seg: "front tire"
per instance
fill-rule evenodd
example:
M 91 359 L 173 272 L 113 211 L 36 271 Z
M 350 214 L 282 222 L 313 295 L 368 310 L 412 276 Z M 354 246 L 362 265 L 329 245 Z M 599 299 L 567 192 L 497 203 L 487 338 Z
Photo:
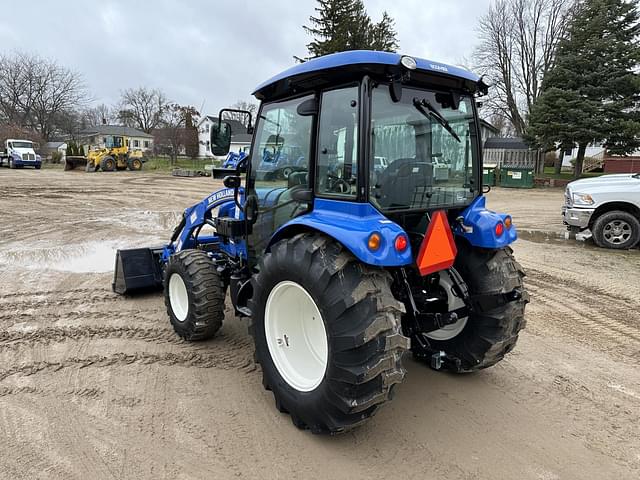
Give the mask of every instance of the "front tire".
M 630 249 L 640 241 L 640 221 L 633 214 L 623 211 L 610 211 L 599 216 L 595 221 L 593 225 L 593 238 L 596 245 L 602 248 L 619 249 Z
M 401 334 L 401 316 L 405 308 L 391 293 L 391 276 L 386 271 L 364 265 L 338 243 L 322 235 L 306 233 L 276 243 L 261 261 L 259 273 L 252 278 L 254 295 L 250 302 L 253 315 L 250 333 L 254 336 L 256 360 L 262 367 L 264 387 L 273 392 L 278 410 L 290 414 L 293 422 L 300 429 L 310 429 L 314 433 L 340 433 L 355 427 L 374 415 L 381 406 L 391 399 L 394 386 L 403 380 L 405 373 L 401 363 L 402 354 L 409 348 L 409 340 Z
M 170 257 L 165 273 L 164 286 L 165 303 L 171 324 L 178 335 L 188 341 L 204 340 L 210 338 L 221 328 L 224 317 L 225 287 L 211 259 L 205 252 L 198 250 L 184 250 Z
M 460 373 L 474 371 L 490 367 L 502 360 L 515 346 L 519 333 L 525 326 L 524 310 L 529 297 L 523 286 L 524 270 L 514 259 L 510 247 L 498 250 L 488 250 L 476 248 L 466 245 L 459 245 L 454 267 L 465 282 L 471 296 L 481 296 L 501 298 L 503 294 L 508 294 L 515 291 L 519 293 L 518 298 L 505 302 L 486 302 L 484 308 L 477 308 L 468 315 L 463 328 L 456 336 L 443 335 L 438 340 L 437 331 L 423 337 L 428 347 L 423 348 L 416 342 L 411 342 L 414 356 L 427 362 L 434 368 Z M 447 360 L 436 367 L 432 361 L 432 355 L 444 352 Z
M 107 156 L 102 159 L 100 163 L 100 167 L 102 171 L 107 172 L 111 172 L 115 170 L 116 168 L 116 162 L 114 158 L 110 156 Z

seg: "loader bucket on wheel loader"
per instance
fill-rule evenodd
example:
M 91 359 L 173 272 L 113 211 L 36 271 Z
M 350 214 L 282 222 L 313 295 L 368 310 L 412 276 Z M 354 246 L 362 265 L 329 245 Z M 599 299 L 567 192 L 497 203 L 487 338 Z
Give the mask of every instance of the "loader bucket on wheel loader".
M 66 156 L 64 164 L 64 170 L 67 171 L 75 169 L 77 167 L 81 166 L 83 167 L 87 165 L 87 158 L 83 156 Z
M 134 292 L 150 291 L 162 289 L 162 274 L 161 263 L 162 247 L 156 248 L 143 248 L 119 250 L 116 252 L 114 279 L 112 285 L 112 290 L 119 294 L 128 294 Z

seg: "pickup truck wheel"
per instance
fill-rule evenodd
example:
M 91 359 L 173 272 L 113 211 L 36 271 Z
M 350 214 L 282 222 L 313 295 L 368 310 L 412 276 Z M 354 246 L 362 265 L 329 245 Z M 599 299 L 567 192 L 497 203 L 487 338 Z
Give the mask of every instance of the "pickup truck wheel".
M 610 211 L 601 215 L 595 220 L 592 230 L 594 241 L 596 245 L 603 248 L 620 249 L 628 249 L 637 244 L 640 239 L 640 221 L 633 214 L 623 211 Z

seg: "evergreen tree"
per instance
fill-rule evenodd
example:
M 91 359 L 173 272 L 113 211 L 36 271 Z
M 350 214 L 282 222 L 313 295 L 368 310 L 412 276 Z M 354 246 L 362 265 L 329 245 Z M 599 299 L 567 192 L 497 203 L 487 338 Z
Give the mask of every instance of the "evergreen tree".
M 635 150 L 640 144 L 640 116 L 636 107 L 640 98 L 640 77 L 635 71 L 640 61 L 640 50 L 637 40 L 639 30 L 638 21 L 637 0 L 584 0 L 578 7 L 578 11 L 570 24 L 566 38 L 559 43 L 555 64 L 543 80 L 542 93 L 532 108 L 527 136 L 530 142 L 545 148 L 557 148 L 578 145 L 578 153 L 575 166 L 575 178 L 581 175 L 586 148 L 591 141 L 601 142 L 613 154 L 626 154 Z
M 78 147 L 78 155 L 81 156 L 85 156 L 85 153 L 83 145 L 79 144 Z
M 385 11 L 382 20 L 378 23 L 373 23 L 366 11 L 363 0 L 318 0 L 318 5 L 315 9 L 317 16 L 310 16 L 310 26 L 303 26 L 304 30 L 314 38 L 307 46 L 308 52 L 308 59 L 337 52 L 360 49 L 394 51 L 398 48 L 397 40 L 392 18 Z M 299 62 L 304 60 L 295 57 Z

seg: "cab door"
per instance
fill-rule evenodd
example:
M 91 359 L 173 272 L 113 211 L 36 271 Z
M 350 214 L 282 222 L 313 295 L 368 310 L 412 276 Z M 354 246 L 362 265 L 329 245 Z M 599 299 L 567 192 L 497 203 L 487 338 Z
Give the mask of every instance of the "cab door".
M 304 102 L 313 101 L 314 95 L 308 95 L 303 97 L 264 104 L 261 109 L 256 124 L 256 131 L 251 151 L 251 164 L 247 180 L 247 202 L 257 204 L 256 219 L 248 239 L 249 257 L 253 263 L 258 261 L 276 230 L 296 216 L 305 212 L 310 208 L 312 204 L 294 199 L 293 194 L 296 190 L 308 190 L 310 186 L 311 142 L 315 116 L 307 114 L 299 108 Z

